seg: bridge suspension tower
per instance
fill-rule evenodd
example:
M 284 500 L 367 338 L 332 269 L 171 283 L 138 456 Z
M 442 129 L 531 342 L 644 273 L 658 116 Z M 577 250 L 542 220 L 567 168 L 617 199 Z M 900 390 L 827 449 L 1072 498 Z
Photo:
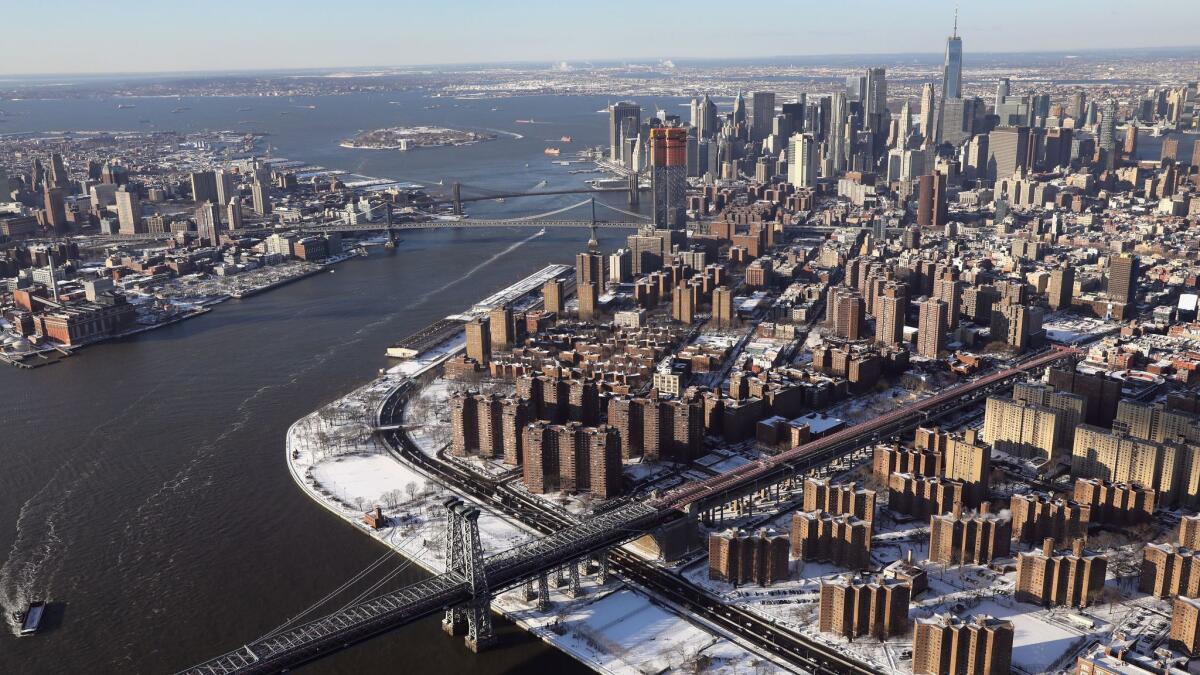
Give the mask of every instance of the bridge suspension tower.
M 470 589 L 471 599 L 466 607 L 452 607 L 447 609 L 442 628 L 451 635 L 460 634 L 465 623 L 466 631 L 465 642 L 468 648 L 476 652 L 485 649 L 496 641 L 490 610 L 490 597 L 478 525 L 479 509 L 466 504 L 457 498 L 449 498 L 444 503 L 447 513 L 447 527 L 445 547 L 447 571 L 458 575 L 466 581 Z
M 600 247 L 598 239 L 596 215 L 595 210 L 596 205 L 594 196 L 590 200 L 591 215 L 590 236 L 587 244 L 588 250 L 592 252 L 598 252 Z

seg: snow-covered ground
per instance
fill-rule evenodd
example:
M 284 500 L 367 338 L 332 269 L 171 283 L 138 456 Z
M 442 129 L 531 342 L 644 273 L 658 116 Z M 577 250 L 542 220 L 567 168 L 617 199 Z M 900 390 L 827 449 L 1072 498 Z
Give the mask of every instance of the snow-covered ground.
M 295 423 L 287 434 L 287 459 L 294 478 L 315 501 L 434 574 L 444 570 L 444 519 L 440 502 L 451 492 L 385 452 L 367 432 L 368 414 L 400 377 L 393 372 Z M 522 587 L 494 598 L 492 608 L 602 674 L 637 675 L 656 673 L 773 673 L 786 671 L 730 640 L 695 625 L 613 577 L 602 586 L 595 575 L 581 576 L 582 594 L 576 599 L 551 584 L 551 608 L 545 612 L 536 611 L 536 601 L 526 601 Z M 480 532 L 485 554 L 497 553 L 536 536 L 523 526 L 481 508 Z M 362 522 L 363 514 L 378 505 L 382 507 L 388 526 L 375 531 Z
M 1101 602 L 1082 610 L 1062 607 L 1050 609 L 1014 601 L 1015 572 L 999 572 L 982 565 L 942 566 L 928 563 L 928 528 L 926 522 L 893 516 L 883 507 L 876 515 L 872 552 L 873 570 L 912 553 L 913 560 L 927 570 L 929 588 L 911 600 L 910 619 L 948 613 L 965 616 L 988 614 L 1014 622 L 1013 672 L 1033 674 L 1070 672 L 1080 651 L 1099 640 L 1106 640 L 1117 630 L 1132 638 L 1142 637 L 1140 649 L 1149 654 L 1164 639 L 1171 612 L 1170 603 L 1140 594 L 1114 571 L 1113 561 L 1135 558 L 1137 543 L 1104 534 L 1097 536 L 1092 543 L 1106 551 L 1110 561 L 1109 579 Z M 792 560 L 790 578 L 765 588 L 752 584 L 738 586 L 708 579 L 708 558 L 692 559 L 679 570 L 684 577 L 715 594 L 725 602 L 756 613 L 877 666 L 884 672 L 909 672 L 912 631 L 881 642 L 867 637 L 851 641 L 817 631 L 820 582 L 846 576 L 847 570 L 828 564 Z M 764 503 L 759 517 L 733 513 L 718 530 L 731 526 L 750 527 L 764 526 L 788 532 L 791 513 L 773 513 Z M 1014 545 L 1014 553 L 1027 547 Z

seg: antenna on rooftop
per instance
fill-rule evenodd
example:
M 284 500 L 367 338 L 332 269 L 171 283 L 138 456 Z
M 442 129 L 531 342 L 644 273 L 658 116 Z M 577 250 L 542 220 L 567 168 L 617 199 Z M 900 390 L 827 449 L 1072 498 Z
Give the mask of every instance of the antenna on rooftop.
M 954 16 L 954 21 L 953 32 L 952 37 L 957 37 L 957 27 L 958 9 L 958 5 L 956 4 Z

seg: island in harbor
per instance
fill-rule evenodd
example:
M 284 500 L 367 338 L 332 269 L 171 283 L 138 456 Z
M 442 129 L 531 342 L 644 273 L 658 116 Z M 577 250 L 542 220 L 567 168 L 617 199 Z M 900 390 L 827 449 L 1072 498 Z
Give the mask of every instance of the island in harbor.
M 496 139 L 496 134 L 482 131 L 461 130 L 430 126 L 412 126 L 410 127 L 392 127 L 362 132 L 340 143 L 341 147 L 364 149 L 374 149 L 407 150 L 419 147 L 452 146 L 467 145 Z

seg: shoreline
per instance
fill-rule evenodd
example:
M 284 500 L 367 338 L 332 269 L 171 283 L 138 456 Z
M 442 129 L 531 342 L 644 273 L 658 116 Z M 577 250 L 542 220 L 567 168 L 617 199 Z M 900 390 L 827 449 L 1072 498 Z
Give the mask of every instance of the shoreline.
M 492 597 L 490 610 L 596 673 L 604 675 L 644 675 L 647 662 L 654 662 L 653 672 L 687 672 L 688 661 L 673 662 L 678 656 L 662 654 L 672 645 L 684 645 L 692 649 L 689 658 L 707 657 L 713 660 L 710 672 L 720 675 L 748 672 L 776 673 L 797 672 L 755 652 L 735 636 L 728 635 L 700 617 L 689 616 L 668 599 L 662 599 L 632 583 L 612 576 L 602 585 L 593 575 L 581 576 L 581 594 L 575 598 L 565 594 L 567 589 L 550 584 L 551 610 L 541 612 L 524 595 L 520 585 Z M 482 509 L 481 530 L 488 556 L 507 548 L 513 536 L 497 538 L 496 530 L 506 528 L 527 538 L 543 535 L 425 473 L 372 441 L 372 447 L 314 461 L 310 443 L 303 443 L 306 424 L 321 417 L 316 410 L 295 421 L 287 431 L 284 453 L 290 476 L 307 497 L 349 525 L 381 543 L 403 559 L 432 575 L 441 574 L 441 531 L 440 500 L 450 493 Z M 426 490 L 416 505 L 411 495 L 408 507 L 392 505 L 384 515 L 389 525 L 376 531 L 361 520 L 373 502 L 350 505 L 314 475 L 316 466 L 345 461 L 366 463 L 379 460 L 426 481 Z M 392 393 L 414 381 L 395 369 L 388 369 L 384 375 L 354 389 L 329 405 L 338 406 L 371 389 Z M 413 530 L 404 530 L 405 525 L 422 519 L 432 505 L 435 516 Z M 621 630 L 626 620 L 641 631 Z M 346 474 L 336 480 L 352 480 Z M 368 467 L 378 472 L 379 465 Z
M 310 499 L 357 530 L 368 535 L 406 560 L 416 565 L 430 575 L 442 574 L 444 570 L 436 566 L 424 557 L 395 544 L 393 540 L 396 533 L 393 526 L 376 531 L 361 521 L 361 514 L 340 506 L 320 493 L 314 485 L 305 480 L 298 464 L 298 457 L 293 447 L 299 426 L 317 413 L 313 412 L 294 422 L 286 433 L 285 456 L 289 474 L 293 480 Z M 621 675 L 585 653 L 571 648 L 568 640 L 555 640 L 556 633 L 531 621 L 514 611 L 506 610 L 498 605 L 502 594 L 494 597 L 489 606 L 492 613 L 512 622 L 526 632 L 561 651 L 595 672 L 605 675 Z M 457 493 L 446 485 L 442 488 L 479 507 L 492 516 L 499 518 L 528 534 L 539 536 L 523 525 L 496 514 L 486 505 L 475 502 L 470 496 Z M 388 459 L 402 465 L 408 470 L 420 474 L 432 483 L 437 484 L 435 480 L 416 467 L 402 462 L 388 453 L 383 453 Z M 339 399 L 344 400 L 372 385 L 367 383 Z M 606 591 L 612 593 L 627 585 L 622 582 Z M 388 391 L 404 385 L 404 378 L 397 381 Z M 505 594 L 518 592 L 509 590 Z
M 196 302 L 192 308 L 161 322 L 145 325 L 137 325 L 119 333 L 71 346 L 53 345 L 21 354 L 19 359 L 13 355 L 0 353 L 0 361 L 23 370 L 31 370 L 56 363 L 64 358 L 68 358 L 83 349 L 108 342 L 130 338 L 207 314 L 214 310 L 215 306 L 233 299 L 242 300 L 324 272 L 335 265 L 357 257 L 354 253 L 344 253 L 321 262 L 317 268 L 255 288 L 218 295 Z M 59 352 L 61 356 L 48 360 L 43 359 L 30 364 L 26 359 L 50 352 Z

